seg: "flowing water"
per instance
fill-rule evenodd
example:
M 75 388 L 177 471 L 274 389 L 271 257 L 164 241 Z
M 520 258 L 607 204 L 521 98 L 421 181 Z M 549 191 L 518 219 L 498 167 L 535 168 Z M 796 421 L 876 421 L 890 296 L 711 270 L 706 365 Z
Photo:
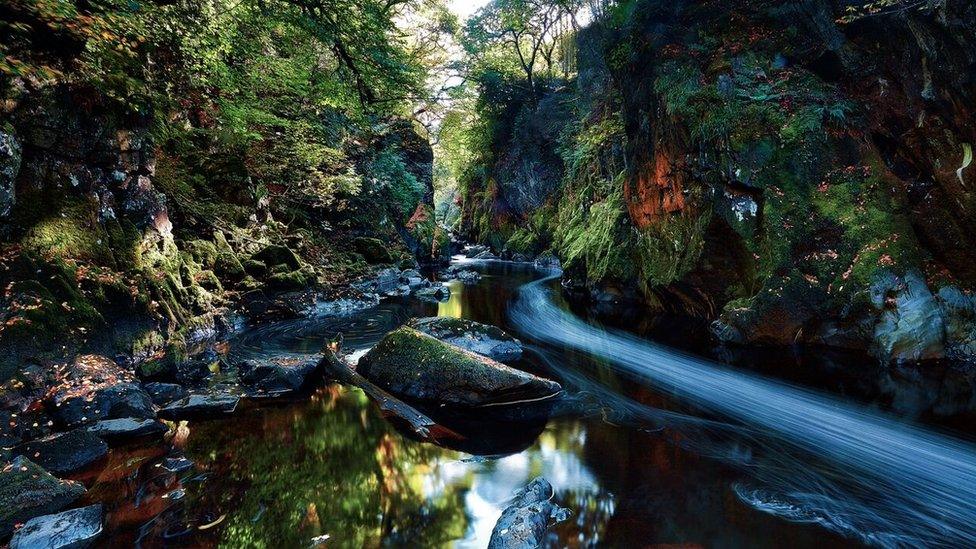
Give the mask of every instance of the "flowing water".
M 514 490 L 541 474 L 553 484 L 558 503 L 573 510 L 572 517 L 552 529 L 549 546 L 701 546 L 705 547 L 974 546 L 976 539 L 976 451 L 971 443 L 976 397 L 973 375 L 952 370 L 924 372 L 880 369 L 864 357 L 785 352 L 736 354 L 711 349 L 703 326 L 683 319 L 623 310 L 589 311 L 571 307 L 559 298 L 558 283 L 527 266 L 493 262 L 471 264 L 485 275 L 477 286 L 451 285 L 452 298 L 433 305 L 408 298 L 389 300 L 365 312 L 268 324 L 246 330 L 229 343 L 230 358 L 313 354 L 340 331 L 348 350 L 368 349 L 390 330 L 416 316 L 455 316 L 495 324 L 520 335 L 528 350 L 519 366 L 560 380 L 567 396 L 551 417 L 502 422 L 452 418 L 450 426 L 468 438 L 452 449 L 418 441 L 389 421 L 357 390 L 328 385 L 302 401 L 247 407 L 229 419 L 183 424 L 172 444 L 114 449 L 107 466 L 90 479 L 89 500 L 106 504 L 108 541 L 116 546 L 203 545 L 300 547 L 327 536 L 329 546 L 485 547 L 493 525 Z M 180 471 L 180 455 L 195 463 L 195 469 Z

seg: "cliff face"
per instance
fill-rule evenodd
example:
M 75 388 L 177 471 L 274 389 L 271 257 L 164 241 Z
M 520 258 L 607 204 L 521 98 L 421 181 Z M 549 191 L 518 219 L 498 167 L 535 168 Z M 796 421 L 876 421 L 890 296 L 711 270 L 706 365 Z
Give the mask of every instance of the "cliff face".
M 976 9 L 971 3 L 949 0 L 930 10 L 907 10 L 844 22 L 845 4 L 820 0 L 796 2 L 661 2 L 646 0 L 620 4 L 614 13 L 579 35 L 579 76 L 574 83 L 571 114 L 556 148 L 564 152 L 548 171 L 563 174 L 560 193 L 539 209 L 500 208 L 512 219 L 497 217 L 498 204 L 512 205 L 518 178 L 500 162 L 493 166 L 492 191 L 468 208 L 468 220 L 490 210 L 496 231 L 509 234 L 508 246 L 550 246 L 567 263 L 569 277 L 601 299 L 626 297 L 712 319 L 719 338 L 729 342 L 782 345 L 803 342 L 870 350 L 884 360 L 973 357 L 976 303 L 968 292 L 976 282 L 973 227 L 976 217 L 970 162 L 976 129 L 971 123 L 976 101 Z M 543 210 L 550 223 L 530 223 Z M 524 234 L 526 224 L 537 234 Z
M 189 171 L 180 150 L 154 138 L 153 119 L 135 114 L 97 91 L 79 86 L 62 85 L 23 93 L 8 101 L 0 134 L 0 310 L 0 368 L 3 378 L 26 362 L 47 362 L 85 350 L 120 356 L 149 372 L 161 364 L 181 360 L 202 342 L 216 338 L 225 327 L 225 312 L 243 303 L 273 299 L 278 293 L 319 289 L 370 271 L 368 263 L 392 263 L 414 256 L 424 262 L 438 259 L 431 247 L 440 236 L 426 212 L 432 211 L 432 154 L 429 144 L 405 121 L 393 121 L 364 133 L 348 154 L 357 161 L 358 192 L 340 198 L 336 207 L 274 199 L 274 188 L 257 195 L 227 184 L 228 171 L 213 171 L 213 181 Z M 394 195 L 396 177 L 409 179 L 409 195 Z M 382 257 L 369 253 L 381 238 Z M 211 156 L 214 162 L 227 159 L 217 150 Z

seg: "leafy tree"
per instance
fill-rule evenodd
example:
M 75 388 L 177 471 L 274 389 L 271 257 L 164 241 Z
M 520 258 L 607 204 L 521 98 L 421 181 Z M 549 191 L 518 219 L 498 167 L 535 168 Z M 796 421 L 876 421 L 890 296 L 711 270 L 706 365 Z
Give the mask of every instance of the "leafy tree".
M 476 62 L 489 63 L 502 61 L 502 65 L 514 63 L 522 72 L 528 89 L 535 97 L 539 92 L 537 78 L 540 73 L 552 78 L 557 61 L 557 52 L 565 36 L 578 29 L 577 15 L 583 7 L 578 0 L 493 0 L 468 21 L 465 31 L 464 42 L 466 53 Z

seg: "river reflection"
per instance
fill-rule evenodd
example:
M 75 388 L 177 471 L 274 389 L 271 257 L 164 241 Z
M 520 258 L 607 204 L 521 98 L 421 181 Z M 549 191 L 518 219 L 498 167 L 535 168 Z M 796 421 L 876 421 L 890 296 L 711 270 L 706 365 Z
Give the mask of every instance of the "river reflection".
M 571 518 L 553 528 L 547 546 L 817 547 L 857 545 L 815 525 L 786 522 L 744 503 L 734 489 L 744 478 L 733 462 L 737 452 L 749 453 L 725 438 L 709 439 L 722 425 L 588 356 L 526 340 L 528 350 L 519 366 L 558 378 L 567 390 L 567 401 L 547 422 L 464 425 L 471 444 L 451 449 L 420 442 L 387 421 L 361 391 L 335 386 L 323 387 L 308 401 L 245 409 L 227 420 L 184 424 L 172 448 L 132 448 L 113 451 L 109 466 L 91 484 L 89 499 L 107 505 L 109 544 L 257 547 L 303 547 L 328 536 L 329 547 L 483 547 L 512 492 L 541 474 L 554 485 L 557 503 L 572 510 Z M 436 315 L 464 317 L 508 328 L 507 308 L 519 286 L 539 276 L 529 267 L 500 263 L 471 264 L 485 276 L 475 287 L 451 283 L 452 299 L 439 305 L 406 298 L 389 300 L 370 310 L 342 317 L 329 316 L 263 325 L 248 330 L 230 343 L 233 360 L 255 356 L 311 354 L 340 331 L 349 350 L 369 349 L 388 331 L 414 317 Z M 939 381 L 909 380 L 902 375 L 806 355 L 785 358 L 780 352 L 777 361 L 757 355 L 724 357 L 742 366 L 768 373 L 778 364 L 780 376 L 936 425 L 962 426 L 973 411 L 973 385 L 969 377 L 948 373 Z M 591 322 L 617 323 L 680 348 L 708 348 L 700 328 L 665 317 L 590 317 Z M 197 465 L 194 470 L 160 474 L 159 459 L 166 454 L 183 454 Z M 680 418 L 696 418 L 681 429 Z

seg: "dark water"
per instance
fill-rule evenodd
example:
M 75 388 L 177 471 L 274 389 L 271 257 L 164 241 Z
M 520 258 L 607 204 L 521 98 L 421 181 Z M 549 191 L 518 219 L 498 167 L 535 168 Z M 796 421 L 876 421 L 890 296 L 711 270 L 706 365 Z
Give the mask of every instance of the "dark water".
M 550 546 L 596 546 L 811 547 L 861 545 L 918 545 L 909 537 L 885 537 L 888 532 L 869 532 L 870 521 L 843 528 L 843 510 L 810 507 L 810 493 L 796 498 L 797 479 L 815 479 L 834 493 L 852 494 L 851 517 L 881 509 L 863 475 L 837 467 L 829 453 L 782 446 L 684 394 L 614 366 L 618 349 L 598 346 L 582 351 L 551 342 L 549 320 L 528 326 L 511 324 L 510 309 L 519 287 L 540 277 L 532 268 L 510 264 L 477 264 L 485 279 L 475 287 L 453 286 L 449 303 L 429 304 L 410 299 L 394 300 L 355 315 L 284 322 L 250 329 L 230 344 L 231 360 L 253 356 L 316 353 L 327 339 L 342 331 L 347 349 L 366 349 L 410 317 L 435 315 L 464 317 L 518 331 L 529 349 L 521 366 L 559 379 L 567 390 L 566 402 L 551 419 L 502 424 L 467 421 L 460 425 L 469 439 L 463 448 L 444 448 L 414 440 L 385 419 L 360 391 L 326 386 L 308 401 L 249 408 L 226 420 L 183 424 L 172 444 L 114 450 L 105 469 L 85 480 L 91 485 L 89 500 L 106 503 L 110 544 L 304 547 L 315 537 L 329 535 L 329 546 L 485 547 L 494 523 L 513 490 L 542 474 L 553 484 L 559 504 L 574 510 L 571 518 L 553 529 Z M 955 442 L 968 437 L 975 409 L 972 376 L 952 371 L 921 374 L 880 369 L 861 357 L 782 352 L 735 355 L 710 350 L 704 327 L 681 319 L 615 311 L 600 315 L 575 310 L 592 324 L 620 328 L 667 345 L 735 364 L 743 376 L 771 376 L 842 397 L 844 401 L 876 410 L 900 425 L 917 425 Z M 162 457 L 182 454 L 197 464 L 194 470 L 174 473 L 159 465 Z M 569 308 L 551 293 L 559 309 Z

